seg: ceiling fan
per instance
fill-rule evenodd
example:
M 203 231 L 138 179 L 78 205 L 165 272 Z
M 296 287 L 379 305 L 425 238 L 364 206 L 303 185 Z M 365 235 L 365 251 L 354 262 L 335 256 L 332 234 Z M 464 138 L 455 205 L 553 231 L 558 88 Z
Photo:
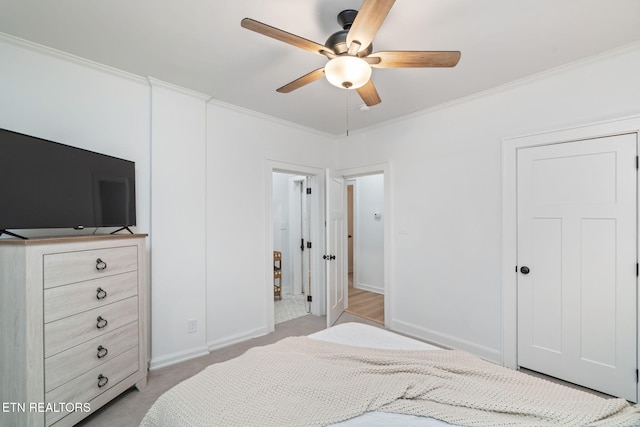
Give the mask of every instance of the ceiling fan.
M 277 89 L 281 93 L 289 93 L 325 76 L 331 84 L 344 89 L 355 89 L 368 107 L 381 103 L 381 99 L 371 79 L 371 67 L 380 68 L 454 67 L 458 62 L 462 53 L 458 51 L 384 51 L 372 53 L 372 41 L 396 0 L 364 0 L 359 11 L 348 9 L 338 13 L 338 23 L 344 28 L 328 37 L 325 46 L 249 18 L 244 18 L 241 22 L 242 27 L 311 52 L 325 56 L 329 59 L 325 67 L 317 69 Z

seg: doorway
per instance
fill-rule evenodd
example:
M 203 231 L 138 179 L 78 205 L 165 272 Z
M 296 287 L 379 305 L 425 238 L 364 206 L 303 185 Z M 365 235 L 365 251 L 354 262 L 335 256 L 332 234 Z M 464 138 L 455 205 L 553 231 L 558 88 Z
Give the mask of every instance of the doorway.
M 384 324 L 384 223 L 385 219 L 384 210 L 384 174 L 380 173 L 355 177 L 350 177 L 347 181 L 348 266 L 348 305 L 347 312 L 377 323 Z
M 265 173 L 266 223 L 264 286 L 265 294 L 265 326 L 268 332 L 275 331 L 275 304 L 281 299 L 276 294 L 275 268 L 280 269 L 283 297 L 288 292 L 300 295 L 304 289 L 303 310 L 299 310 L 299 314 L 321 316 L 325 314 L 326 290 L 324 284 L 325 278 L 324 267 L 320 254 L 324 245 L 324 197 L 324 169 L 272 160 L 267 160 Z M 307 257 L 300 256 L 301 241 L 294 241 L 300 234 L 304 235 L 304 252 L 309 253 Z M 280 252 L 280 262 L 274 262 L 275 251 Z M 308 278 L 308 281 L 300 282 L 301 277 Z M 284 190 L 278 191 L 280 185 Z
M 391 250 L 392 241 L 391 230 L 391 185 L 390 164 L 383 163 L 346 169 L 336 170 L 334 174 L 324 169 L 276 161 L 268 160 L 265 179 L 267 199 L 266 222 L 265 279 L 266 327 L 268 332 L 274 332 L 273 252 L 274 238 L 273 180 L 275 172 L 309 177 L 312 190 L 310 201 L 310 237 L 312 246 L 310 256 L 310 282 L 311 296 L 311 315 L 327 315 L 327 323 L 335 319 L 327 314 L 331 299 L 331 265 L 344 265 L 344 294 L 346 294 L 347 236 L 346 223 L 343 234 L 339 233 L 340 241 L 336 243 L 344 246 L 344 262 L 332 261 L 328 262 L 322 254 L 329 255 L 333 253 L 328 242 L 327 236 L 332 228 L 327 226 L 329 219 L 328 197 L 331 193 L 327 184 L 331 176 L 340 177 L 343 182 L 347 179 L 370 175 L 380 174 L 384 176 L 383 191 L 385 217 L 383 222 L 384 236 L 383 260 L 384 318 L 385 326 L 389 326 L 392 318 L 390 280 Z M 349 305 L 346 296 L 344 307 L 335 312 L 339 315 Z M 346 184 L 344 184 L 344 205 L 346 208 Z
M 311 313 L 311 304 L 306 295 L 311 295 L 310 282 L 311 269 L 310 246 L 311 224 L 310 220 L 311 198 L 311 193 L 306 190 L 311 189 L 310 176 L 281 172 L 273 172 L 273 240 L 274 262 L 274 323 L 276 324 L 301 317 Z

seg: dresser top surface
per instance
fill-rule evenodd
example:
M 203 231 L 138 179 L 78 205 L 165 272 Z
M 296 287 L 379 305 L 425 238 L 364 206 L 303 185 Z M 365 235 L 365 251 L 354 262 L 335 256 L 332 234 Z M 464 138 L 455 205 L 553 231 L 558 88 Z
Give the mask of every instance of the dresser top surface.
M 148 234 L 120 234 L 92 235 L 70 236 L 41 237 L 37 237 L 26 239 L 26 240 L 15 238 L 0 239 L 0 245 L 11 245 L 26 246 L 40 244 L 70 243 L 75 242 L 85 242 L 105 240 L 117 240 L 137 238 L 143 238 L 148 236 Z

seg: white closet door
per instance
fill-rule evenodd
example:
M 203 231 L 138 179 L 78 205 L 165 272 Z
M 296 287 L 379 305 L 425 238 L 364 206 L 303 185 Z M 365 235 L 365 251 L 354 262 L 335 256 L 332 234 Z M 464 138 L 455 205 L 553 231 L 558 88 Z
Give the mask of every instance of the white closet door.
M 636 344 L 637 258 L 636 181 L 636 134 L 629 134 L 522 149 L 518 153 L 518 365 L 523 367 L 633 401 L 637 401 L 636 381 L 637 355 Z

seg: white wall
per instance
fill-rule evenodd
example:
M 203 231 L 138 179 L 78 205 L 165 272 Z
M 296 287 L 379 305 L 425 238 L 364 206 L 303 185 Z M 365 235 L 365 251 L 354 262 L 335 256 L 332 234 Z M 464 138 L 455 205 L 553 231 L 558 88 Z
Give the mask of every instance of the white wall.
M 640 113 L 640 46 L 637 45 L 593 60 L 552 72 L 441 108 L 361 132 L 354 132 L 337 145 L 338 169 L 390 161 L 392 172 L 393 212 L 391 287 L 393 294 L 389 325 L 394 329 L 454 347 L 468 350 L 490 359 L 501 361 L 501 250 L 500 246 L 501 172 L 501 138 L 543 131 Z
M 320 168 L 331 166 L 334 140 L 328 137 L 212 101 L 208 104 L 207 115 L 207 244 L 207 341 L 210 349 L 266 333 L 268 320 L 266 302 L 273 285 L 272 278 L 265 274 L 269 266 L 265 264 L 269 258 L 266 248 L 267 230 L 272 231 L 273 223 L 267 221 L 267 197 L 265 183 L 268 160 Z
M 354 264 L 354 287 L 383 294 L 384 290 L 384 223 L 385 219 L 384 208 L 384 174 L 364 176 L 355 178 L 354 207 L 354 251 L 355 255 Z M 379 218 L 374 217 L 374 213 L 381 213 Z
M 150 202 L 149 159 L 150 139 L 148 98 L 150 90 L 145 79 L 96 65 L 71 56 L 52 53 L 37 46 L 8 38 L 0 37 L 0 124 L 2 128 L 134 161 L 136 165 L 136 186 L 137 232 L 149 232 Z M 46 234 L 90 234 L 94 229 L 80 231 L 66 230 L 47 230 Z M 43 232 L 19 231 L 21 235 L 32 236 Z M 2 162 L 12 161 L 6 158 Z
M 324 168 L 336 162 L 339 170 L 389 161 L 391 168 L 393 218 L 391 241 L 387 243 L 392 249 L 390 326 L 397 330 L 467 350 L 498 361 L 501 357 L 500 259 L 501 138 L 640 113 L 640 50 L 638 46 L 438 109 L 351 135 L 341 141 L 215 102 L 204 103 L 198 96 L 169 88 L 152 89 L 144 79 L 0 37 L 0 127 L 2 127 L 136 161 L 138 232 L 150 232 L 150 262 L 155 265 L 152 276 L 153 314 L 153 355 L 156 365 L 197 354 L 205 347 L 213 348 L 267 332 L 267 293 L 272 285 L 268 274 L 266 242 L 272 226 L 266 219 L 266 165 L 268 160 Z M 186 318 L 198 318 L 198 334 L 186 335 Z M 151 207 L 151 190 L 162 190 Z M 178 197 L 186 206 L 170 203 L 171 197 Z M 179 194 L 184 185 L 192 186 L 186 194 Z M 155 182 L 150 181 L 152 162 Z M 178 236 L 188 230 L 194 236 Z
M 152 187 L 151 209 L 152 215 L 152 231 L 150 238 L 153 247 L 152 258 L 152 356 L 151 367 L 155 368 L 188 358 L 207 354 L 206 339 L 206 278 L 207 270 L 205 254 L 206 202 L 206 103 L 207 97 L 151 79 L 152 87 L 151 105 L 152 149 L 151 153 Z M 196 332 L 188 332 L 187 323 L 194 320 L 198 326 Z
M 136 76 L 6 36 L 0 36 L 0 127 L 135 161 L 138 225 L 135 231 L 150 234 L 148 243 L 151 290 L 151 366 L 155 368 L 205 353 L 207 348 L 267 332 L 266 293 L 272 284 L 265 275 L 265 251 L 267 229 L 265 210 L 265 172 L 268 159 L 321 168 L 331 166 L 333 138 L 216 103 L 206 103 L 206 97 L 158 81 Z M 198 332 L 188 335 L 186 322 L 190 319 L 198 320 Z M 51 232 L 38 230 L 21 233 L 28 236 Z M 61 230 L 63 234 L 77 233 L 73 230 Z

